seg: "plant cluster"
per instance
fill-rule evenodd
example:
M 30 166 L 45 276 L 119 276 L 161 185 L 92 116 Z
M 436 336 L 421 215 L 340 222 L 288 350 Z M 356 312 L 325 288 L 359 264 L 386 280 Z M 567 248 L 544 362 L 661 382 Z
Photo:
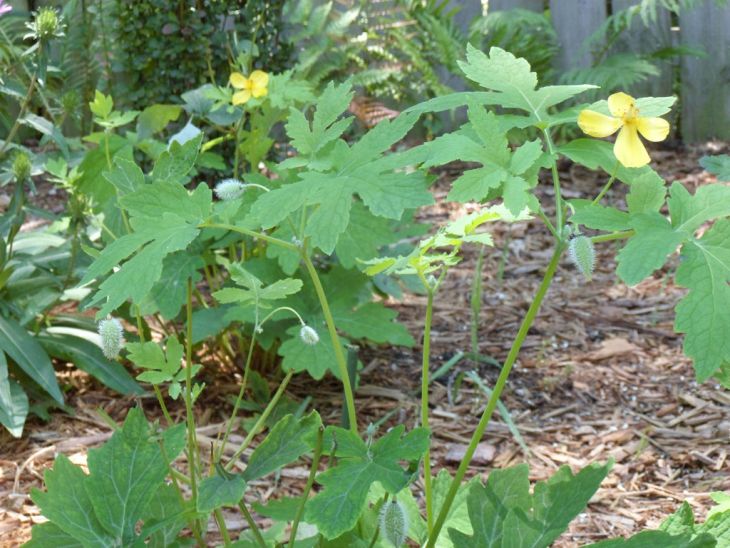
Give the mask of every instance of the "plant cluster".
M 106 445 L 89 452 L 88 475 L 61 455 L 46 476 L 46 490 L 31 495 L 49 521 L 35 526 L 29 546 L 95 546 L 191 543 L 203 546 L 211 542 L 210 519 L 225 546 L 398 546 L 409 540 L 425 546 L 549 546 L 584 508 L 612 466 L 594 463 L 574 475 L 567 467 L 530 489 L 527 466 L 521 465 L 465 481 L 471 459 L 491 419 L 522 346 L 565 254 L 588 280 L 595 266 L 595 245 L 619 243 L 617 275 L 632 285 L 660 270 L 679 247 L 682 259 L 675 271 L 675 282 L 689 291 L 676 308 L 676 324 L 700 381 L 713 377 L 728 386 L 730 354 L 724 335 L 730 328 L 730 188 L 722 184 L 705 185 L 692 194 L 678 182 L 669 187 L 653 169 L 640 137 L 655 141 L 665 138 L 672 97 L 634 99 L 622 92 L 578 109 L 560 106 L 595 88 L 585 84 L 540 87 L 528 63 L 495 46 L 487 54 L 468 46 L 460 70 L 482 90 L 444 95 L 416 105 L 353 140 L 343 138 L 353 120 L 345 114 L 352 99 L 352 84 L 328 84 L 319 95 L 292 74 L 257 73 L 249 62 L 239 64 L 227 87 L 208 85 L 182 94 L 183 106 L 152 104 L 140 112 L 115 110 L 114 99 L 97 91 L 90 106 L 97 129 L 85 139 L 95 144 L 73 168 L 59 160 L 45 165 L 68 190 L 77 210 L 62 230 L 73 230 L 88 267 L 68 277 L 82 308 L 95 308 L 103 360 L 121 355 L 135 365 L 136 382 L 154 392 L 165 421 L 149 424 L 142 411 L 134 408 Z M 493 387 L 462 462 L 453 477 L 445 470 L 433 471 L 430 455 L 431 322 L 439 288 L 465 245 L 491 246 L 490 225 L 540 219 L 554 238 L 554 251 Z M 354 398 L 358 368 L 356 343 L 413 344 L 412 338 L 374 295 L 397 294 L 404 285 L 426 293 L 419 427 L 360 425 Z M 195 359 L 204 343 L 221 362 L 242 357 L 240 384 L 227 424 L 212 447 L 200 447 L 194 408 L 212 374 Z M 686 504 L 657 530 L 596 546 L 716 546 L 730 524 L 730 510 L 721 505 L 703 524 L 697 522 Z M 447 200 L 482 204 L 477 210 L 427 235 L 410 220 L 413 210 L 432 203 L 429 169 L 458 160 L 475 163 L 452 184 Z M 306 371 L 315 381 L 330 373 L 342 381 L 343 425 L 325 425 L 317 411 L 284 396 L 293 374 Z M 310 471 L 304 491 L 297 497 L 276 497 L 265 506 L 244 497 L 252 483 L 302 459 Z M 468 121 L 453 131 L 409 150 L 395 147 L 424 115 L 466 106 Z M 557 162 L 562 156 L 607 176 L 598 195 L 567 200 L 558 177 Z M 24 337 L 32 341 L 24 323 L 16 320 L 14 331 L 0 331 L 0 346 L 10 359 L 0 379 L 21 378 Z M 253 364 L 258 347 L 281 360 L 274 394 Z M 594 138 L 620 131 L 616 144 L 581 137 L 557 147 L 552 138 L 558 128 L 575 123 Z M 276 122 L 283 119 L 291 153 L 280 161 L 266 160 Z M 249 528 L 234 540 L 223 516 L 222 507 L 237 507 Z M 630 186 L 625 207 L 605 201 L 617 181 Z M 705 159 L 705 167 L 727 179 L 727 157 Z M 20 201 L 25 190 L 23 160 L 18 160 L 14 177 Z M 553 184 L 549 200 L 534 192 L 544 172 Z M 227 173 L 214 190 L 201 178 L 207 170 Z M 183 130 L 163 139 L 168 124 L 187 117 Z M 176 423 L 170 410 L 173 400 L 185 407 L 184 422 Z M 230 433 L 241 427 L 247 432 L 242 443 L 232 443 Z M 263 531 L 253 514 L 270 518 L 274 525 Z M 234 147 L 230 161 L 216 151 L 227 143 Z M 14 389 L 0 394 L 3 410 L 13 398 Z M 254 419 L 240 424 L 241 409 L 254 411 Z M 9 257 L 19 252 L 10 237 Z M 508 133 L 522 137 L 511 147 Z

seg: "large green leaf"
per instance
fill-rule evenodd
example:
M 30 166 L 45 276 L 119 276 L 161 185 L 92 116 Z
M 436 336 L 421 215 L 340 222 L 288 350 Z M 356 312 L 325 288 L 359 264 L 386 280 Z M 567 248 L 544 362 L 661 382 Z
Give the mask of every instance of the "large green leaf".
M 55 524 L 50 522 L 39 524 L 32 526 L 32 536 L 31 540 L 22 545 L 25 548 L 85 548 L 89 544 L 84 544 L 71 535 L 65 532 Z
M 486 486 L 474 485 L 468 497 L 469 513 L 474 534 L 468 536 L 456 530 L 450 531 L 454 546 L 461 548 L 477 546 L 488 546 L 496 548 L 541 548 L 550 546 L 585 507 L 611 468 L 610 463 L 603 466 L 592 464 L 573 476 L 568 466 L 562 467 L 546 481 L 536 483 L 533 494 L 529 494 L 528 468 L 524 465 L 491 472 Z
M 62 454 L 56 458 L 53 468 L 45 472 L 44 477 L 47 492 L 34 489 L 31 494 L 32 501 L 38 505 L 43 515 L 65 533 L 76 539 L 86 546 L 110 546 L 114 544 L 114 537 L 107 532 L 95 514 L 91 498 L 86 488 L 89 477 L 85 475 L 81 468 L 72 464 L 66 456 Z
M 123 425 L 102 447 L 90 450 L 88 454 L 89 475 L 84 474 L 81 468 L 72 464 L 63 454 L 58 456 L 52 469 L 45 473 L 46 492 L 33 489 L 31 497 L 54 526 L 86 546 L 113 546 L 132 545 L 137 538 L 137 528 L 139 520 L 154 522 L 159 512 L 151 509 L 148 516 L 147 511 L 164 483 L 170 461 L 175 459 L 185 445 L 185 425 L 175 426 L 165 431 L 160 438 L 153 432 L 140 409 L 131 409 Z M 46 526 L 39 534 L 38 544 L 58 534 L 58 529 Z M 71 542 L 59 535 L 61 541 Z M 159 525 L 150 529 L 160 530 Z
M 21 437 L 24 425 L 28 412 L 29 407 L 28 402 L 28 397 L 20 384 L 9 376 L 7 361 L 4 352 L 0 349 L 0 422 L 13 436 L 17 438 Z
M 260 221 L 262 228 L 276 227 L 289 216 L 304 206 L 308 206 L 307 220 L 304 227 L 304 236 L 311 238 L 312 245 L 329 254 L 335 249 L 339 238 L 348 228 L 354 195 L 358 196 L 374 216 L 399 219 L 405 210 L 432 203 L 433 198 L 427 190 L 425 177 L 419 172 L 408 173 L 394 170 L 404 165 L 398 161 L 405 156 L 399 153 L 384 156 L 391 146 L 402 139 L 418 120 L 416 114 L 404 114 L 393 120 L 384 120 L 352 146 L 340 139 L 320 150 L 322 158 L 312 163 L 299 157 L 288 163 L 289 167 L 307 165 L 308 170 L 298 174 L 298 180 L 262 195 L 253 205 L 252 214 Z M 319 132 L 307 129 L 306 120 L 293 112 L 294 126 L 300 130 L 294 143 L 305 155 L 319 148 L 313 144 L 315 139 L 333 141 L 343 131 L 338 122 Z M 332 123 L 334 110 L 346 102 L 330 104 L 323 99 L 318 103 L 312 124 L 313 128 L 321 110 L 323 122 Z
M 271 431 L 253 453 L 249 459 L 248 464 L 242 475 L 243 479 L 248 482 L 261 478 L 296 460 L 302 455 L 313 448 L 318 431 L 322 423 L 319 415 L 316 411 L 312 412 L 299 420 L 292 415 L 287 415 L 278 421 Z
M 197 508 L 199 512 L 208 513 L 223 506 L 236 506 L 243 496 L 246 486 L 246 482 L 241 475 L 228 473 L 222 470 L 223 474 L 219 474 L 218 471 L 212 476 L 204 478 L 200 485 L 200 489 L 197 504 Z
M 703 534 L 694 538 L 690 535 L 686 534 L 680 535 L 674 535 L 661 531 L 644 531 L 635 535 L 628 539 L 612 539 L 589 545 L 587 548 L 713 548 L 718 546 L 716 541 L 711 535 Z
M 538 87 L 537 74 L 531 71 L 530 66 L 526 59 L 517 58 L 512 54 L 497 47 L 492 47 L 488 55 L 468 44 L 466 54 L 466 62 L 458 62 L 466 77 L 492 92 L 486 101 L 507 108 L 513 108 L 528 112 L 533 123 L 549 120 L 548 109 L 585 91 L 597 87 L 593 85 L 569 85 Z
M 13 320 L 0 316 L 0 350 L 4 351 L 22 370 L 58 403 L 62 405 L 64 400 L 55 377 L 55 373 L 51 362 L 46 352 L 35 338 Z
M 317 476 L 317 482 L 325 488 L 308 502 L 305 511 L 305 520 L 316 525 L 325 538 L 333 539 L 354 527 L 365 505 L 370 485 L 378 480 L 389 493 L 396 493 L 406 486 L 413 472 L 403 469 L 400 461 L 416 462 L 421 458 L 429 443 L 428 429 L 418 428 L 404 435 L 405 426 L 399 425 L 370 446 L 349 430 L 328 426 L 325 436 L 325 448 L 331 447 L 336 440 L 337 464 Z
M 144 390 L 139 386 L 119 362 L 107 359 L 99 347 L 95 344 L 82 338 L 69 335 L 43 334 L 38 336 L 38 340 L 48 353 L 52 356 L 72 363 L 80 369 L 90 374 L 110 388 L 122 394 L 143 394 Z
M 719 220 L 701 239 L 686 243 L 682 251 L 682 259 L 677 269 L 676 280 L 679 285 L 688 288 L 690 292 L 677 304 L 675 327 L 676 331 L 685 333 L 684 349 L 686 354 L 693 358 L 698 381 L 704 381 L 730 360 L 730 284 L 730 219 Z
M 125 542 L 135 536 L 135 526 L 166 477 L 168 470 L 168 463 L 164 457 L 159 444 L 153 437 L 149 426 L 141 410 L 135 408 L 129 411 L 122 429 L 116 432 L 108 442 L 99 448 L 88 450 L 88 465 L 90 474 L 85 481 L 86 490 L 92 503 L 94 512 L 105 530 L 115 539 Z M 170 450 L 172 445 L 180 447 L 178 439 L 175 443 L 166 444 L 166 457 L 173 460 L 178 454 Z M 176 434 L 184 436 L 184 430 L 175 430 Z

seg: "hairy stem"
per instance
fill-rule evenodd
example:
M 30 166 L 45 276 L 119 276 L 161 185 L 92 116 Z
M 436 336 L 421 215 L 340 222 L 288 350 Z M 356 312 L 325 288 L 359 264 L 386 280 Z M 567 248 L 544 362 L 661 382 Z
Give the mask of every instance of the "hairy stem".
M 244 502 L 245 501 L 241 500 L 238 505 L 242 513 L 250 528 L 255 539 L 257 544 L 262 548 L 267 548 L 267 545 L 264 539 L 258 526 L 250 513 L 246 507 Z
M 344 391 L 348 413 L 350 430 L 356 434 L 358 433 L 357 417 L 355 409 L 353 392 L 349 377 L 346 360 L 336 329 L 333 317 L 322 285 L 316 270 L 310 258 L 304 250 L 301 254 L 303 261 L 312 281 L 323 312 L 328 330 L 334 350 L 337 363 Z
M 429 397 L 430 367 L 430 349 L 434 294 L 434 290 L 428 285 L 426 314 L 424 327 L 422 357 L 421 401 L 421 427 L 429 428 L 429 408 L 428 401 Z M 430 445 L 424 456 L 424 484 L 426 501 L 427 529 L 430 532 L 433 526 L 433 500 L 431 470 L 430 455 Z
M 613 170 L 607 182 L 596 197 L 593 200 L 591 205 L 597 205 L 600 201 L 610 189 L 616 178 L 616 176 L 620 163 L 617 161 Z
M 186 317 L 187 322 L 186 331 L 185 397 L 186 417 L 187 422 L 188 446 L 187 450 L 190 472 L 192 497 L 194 505 L 196 505 L 198 492 L 197 487 L 197 465 L 196 461 L 197 445 L 195 425 L 192 406 L 192 302 L 193 286 L 192 279 L 190 277 L 187 283 L 187 294 Z
M 555 148 L 550 133 L 548 129 L 544 129 L 543 133 L 550 157 L 551 163 L 551 170 L 553 182 L 555 198 L 556 218 L 554 227 L 558 240 L 562 240 L 562 231 L 564 223 L 564 205 L 561 192 L 559 176 L 557 168 L 557 163 L 555 155 Z
M 244 440 L 239 448 L 230 459 L 225 466 L 225 470 L 229 471 L 237 459 L 250 444 L 255 436 L 262 427 L 270 414 L 277 404 L 293 375 L 294 371 L 290 370 L 285 377 L 271 400 L 257 421 Z
M 434 547 L 452 504 L 470 463 L 474 453 L 489 423 L 507 381 L 512 368 L 515 363 L 528 332 L 534 321 L 555 274 L 564 248 L 563 244 L 559 242 L 556 246 L 542 281 L 532 302 L 524 318 L 494 387 L 492 394 L 482 415 L 468 447 L 449 489 L 433 528 L 428 537 L 427 548 Z
M 256 331 L 258 326 L 255 325 L 250 343 L 244 368 L 244 373 L 240 389 L 232 411 L 225 434 L 221 443 L 219 451 L 218 460 L 221 458 L 232 429 L 233 425 L 242 401 L 246 389 L 249 372 L 256 340 Z
M 323 437 L 324 429 L 322 425 L 318 430 L 314 453 L 309 475 L 302 496 L 302 500 L 297 510 L 291 529 L 289 540 L 289 548 L 294 548 L 298 526 L 305 509 L 305 504 L 307 500 L 315 479 L 322 453 Z

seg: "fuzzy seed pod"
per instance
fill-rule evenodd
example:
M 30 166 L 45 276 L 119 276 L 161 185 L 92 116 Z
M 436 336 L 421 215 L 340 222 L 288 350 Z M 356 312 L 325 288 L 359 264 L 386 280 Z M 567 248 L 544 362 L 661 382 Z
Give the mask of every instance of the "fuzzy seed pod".
M 311 346 L 316 345 L 319 341 L 319 335 L 314 329 L 307 325 L 303 325 L 300 330 L 299 334 L 302 341 L 306 344 Z
M 237 199 L 243 194 L 246 188 L 246 185 L 237 179 L 225 179 L 218 183 L 215 188 L 215 192 L 219 199 L 225 201 Z
M 32 165 L 29 156 L 23 152 L 20 152 L 15 155 L 12 166 L 13 175 L 18 183 L 23 183 L 30 178 Z
M 408 517 L 402 504 L 396 500 L 385 501 L 380 512 L 380 532 L 381 536 L 397 548 L 403 545 L 407 537 L 408 525 Z
M 572 262 L 587 280 L 591 280 L 595 264 L 595 252 L 593 243 L 591 239 L 583 235 L 578 235 L 570 240 L 569 245 L 569 255 Z
M 98 327 L 98 331 L 102 341 L 102 349 L 104 356 L 110 359 L 116 359 L 124 343 L 123 328 L 120 322 L 115 318 L 108 318 L 99 322 Z

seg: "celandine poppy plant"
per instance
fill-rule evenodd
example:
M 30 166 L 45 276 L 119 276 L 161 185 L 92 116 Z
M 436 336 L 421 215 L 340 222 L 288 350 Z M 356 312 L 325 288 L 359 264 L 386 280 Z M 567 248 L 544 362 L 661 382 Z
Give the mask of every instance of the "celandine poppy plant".
M 245 104 L 252 97 L 257 98 L 266 96 L 268 92 L 267 88 L 269 80 L 269 76 L 266 72 L 259 70 L 254 70 L 249 77 L 245 77 L 242 73 L 235 72 L 231 74 L 229 80 L 232 86 L 238 90 L 232 97 L 232 105 L 238 105 Z
M 666 139 L 671 125 L 665 120 L 657 117 L 641 117 L 634 98 L 623 92 L 618 92 L 608 97 L 608 106 L 611 117 L 588 109 L 581 111 L 578 118 L 578 124 L 582 131 L 593 137 L 601 138 L 609 136 L 620 129 L 614 147 L 614 153 L 619 162 L 626 167 L 640 167 L 650 163 L 650 158 L 643 144 L 639 138 L 639 134 L 649 141 L 656 142 Z

